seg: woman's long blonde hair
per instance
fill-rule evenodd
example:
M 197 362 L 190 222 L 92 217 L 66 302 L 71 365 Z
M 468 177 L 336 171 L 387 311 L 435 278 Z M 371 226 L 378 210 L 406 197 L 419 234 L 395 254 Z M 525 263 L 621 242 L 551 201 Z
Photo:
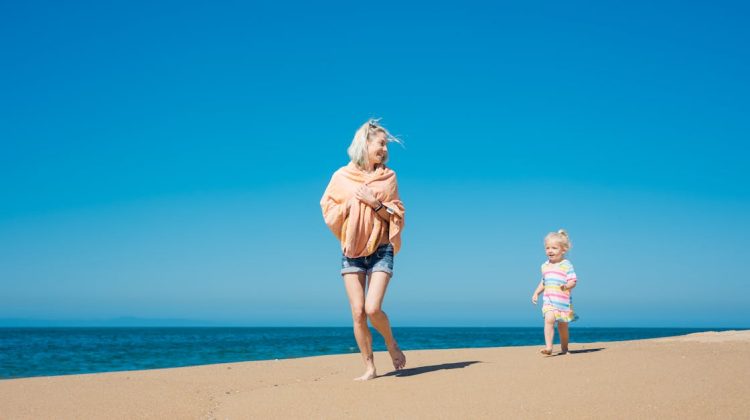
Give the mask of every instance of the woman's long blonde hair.
M 393 142 L 403 144 L 401 140 L 390 134 L 388 130 L 379 124 L 380 119 L 370 119 L 358 128 L 349 147 L 348 146 L 347 152 L 352 162 L 361 169 L 365 170 L 369 169 L 369 161 L 367 153 L 367 143 L 370 138 L 379 132 L 384 134 L 387 142 Z M 389 157 L 387 153 L 383 160 L 383 164 L 387 163 Z

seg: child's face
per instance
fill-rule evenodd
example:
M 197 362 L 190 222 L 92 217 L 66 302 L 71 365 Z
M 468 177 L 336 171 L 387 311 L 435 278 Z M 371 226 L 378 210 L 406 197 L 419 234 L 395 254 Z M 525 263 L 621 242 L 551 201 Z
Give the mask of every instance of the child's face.
M 551 263 L 556 263 L 562 261 L 565 253 L 564 249 L 560 243 L 554 240 L 550 240 L 545 242 L 545 248 L 546 254 L 548 258 Z

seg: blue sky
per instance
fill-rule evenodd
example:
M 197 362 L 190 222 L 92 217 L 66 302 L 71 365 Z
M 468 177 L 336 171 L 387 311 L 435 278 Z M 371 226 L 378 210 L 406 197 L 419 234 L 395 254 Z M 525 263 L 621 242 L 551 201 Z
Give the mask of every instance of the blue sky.
M 199 320 L 222 325 L 350 325 L 349 310 L 339 274 L 339 246 L 322 221 L 318 201 L 333 171 L 347 162 L 346 149 L 356 128 L 369 117 L 377 117 L 406 143 L 391 148 L 391 167 L 397 171 L 407 214 L 404 244 L 384 306 L 395 326 L 540 326 L 540 310 L 529 303 L 544 258 L 542 239 L 548 231 L 567 228 L 575 246 L 569 255 L 581 279 L 574 298 L 583 326 L 645 326 L 750 327 L 744 313 L 741 266 L 750 229 L 750 177 L 745 163 L 750 120 L 749 8 L 741 2 L 502 2 L 409 3 L 179 2 L 28 2 L 0 3 L 0 144 L 0 318 L 63 321 L 125 317 Z

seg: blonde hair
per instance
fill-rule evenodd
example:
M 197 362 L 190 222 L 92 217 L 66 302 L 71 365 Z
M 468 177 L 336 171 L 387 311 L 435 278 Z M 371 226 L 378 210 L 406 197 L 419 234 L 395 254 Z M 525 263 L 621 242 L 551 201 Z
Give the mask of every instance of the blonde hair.
M 561 245 L 564 251 L 565 252 L 569 251 L 572 246 L 572 244 L 569 238 L 568 233 L 563 229 L 561 229 L 556 232 L 551 232 L 546 235 L 544 240 L 545 244 L 549 241 L 554 241 Z
M 379 132 L 384 134 L 387 142 L 394 142 L 402 144 L 401 140 L 395 137 L 385 128 L 379 124 L 380 119 L 370 119 L 358 128 L 349 147 L 348 146 L 347 152 L 352 162 L 356 164 L 359 168 L 364 170 L 368 169 L 369 161 L 367 154 L 367 141 Z M 388 153 L 383 160 L 383 164 L 387 163 L 388 159 Z

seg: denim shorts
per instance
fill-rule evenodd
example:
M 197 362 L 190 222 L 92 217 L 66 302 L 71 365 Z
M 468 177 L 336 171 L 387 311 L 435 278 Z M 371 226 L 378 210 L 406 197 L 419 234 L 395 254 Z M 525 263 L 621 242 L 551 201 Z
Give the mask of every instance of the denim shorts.
M 391 275 L 393 274 L 394 250 L 392 244 L 386 244 L 378 247 L 374 253 L 368 256 L 353 258 L 342 256 L 342 265 L 341 274 L 358 273 L 385 272 Z

